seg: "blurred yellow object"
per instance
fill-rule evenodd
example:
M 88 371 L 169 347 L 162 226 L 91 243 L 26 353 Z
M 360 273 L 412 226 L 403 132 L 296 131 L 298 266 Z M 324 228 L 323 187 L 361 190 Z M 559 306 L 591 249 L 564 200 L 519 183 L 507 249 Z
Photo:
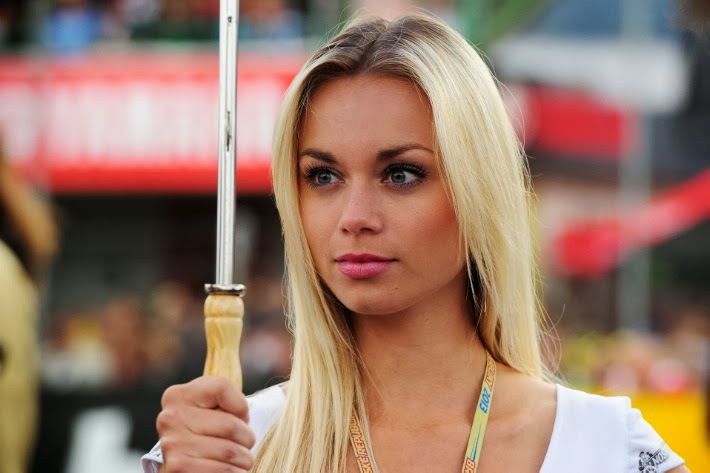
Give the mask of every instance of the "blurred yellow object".
M 37 290 L 13 252 L 0 239 L 0 347 L 5 356 L 0 356 L 0 473 L 27 473 L 34 444 L 38 393 L 38 369 L 39 353 L 37 337 L 37 313 L 38 299 Z
M 640 393 L 631 396 L 633 406 L 641 411 L 645 420 L 656 430 L 672 450 L 684 458 L 688 467 L 693 473 L 710 472 L 710 438 L 707 429 L 707 422 L 708 408 L 705 393 L 699 391 L 694 393 L 680 394 Z

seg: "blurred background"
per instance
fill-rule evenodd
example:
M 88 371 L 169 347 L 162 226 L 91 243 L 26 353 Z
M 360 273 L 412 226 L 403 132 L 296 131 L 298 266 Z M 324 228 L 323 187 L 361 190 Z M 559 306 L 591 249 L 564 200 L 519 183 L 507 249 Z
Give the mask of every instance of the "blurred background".
M 594 392 L 627 395 L 695 473 L 710 471 L 708 395 L 710 356 L 710 28 L 686 19 L 691 2 L 664 0 L 337 0 L 242 0 L 239 35 L 238 128 L 237 281 L 247 284 L 245 327 L 242 350 L 247 393 L 284 380 L 289 371 L 290 338 L 284 327 L 282 287 L 283 255 L 278 217 L 271 197 L 269 169 L 271 132 L 280 97 L 306 57 L 361 6 L 388 17 L 418 6 L 446 20 L 479 47 L 502 82 L 503 93 L 528 155 L 536 196 L 536 230 L 542 276 L 541 297 L 551 323 L 551 358 L 565 383 Z M 200 376 L 204 359 L 203 284 L 214 281 L 217 164 L 218 0 L 0 0 L 0 249 L 7 254 L 0 267 L 5 284 L 0 295 L 0 423 L 0 434 L 30 446 L 0 452 L 0 472 L 123 473 L 139 471 L 139 457 L 156 442 L 155 419 L 165 387 Z M 13 469 L 2 461 L 29 462 L 27 470 Z M 12 372 L 17 359 L 24 363 L 19 376 Z M 24 437 L 17 439 L 18 423 L 26 424 Z

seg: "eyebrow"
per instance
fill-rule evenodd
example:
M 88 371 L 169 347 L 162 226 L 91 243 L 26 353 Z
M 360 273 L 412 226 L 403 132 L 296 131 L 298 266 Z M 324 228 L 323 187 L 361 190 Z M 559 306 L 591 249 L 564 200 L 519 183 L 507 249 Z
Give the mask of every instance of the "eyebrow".
M 426 151 L 433 153 L 431 149 L 421 145 L 414 143 L 400 146 L 393 148 L 385 149 L 378 152 L 376 160 L 379 162 L 385 162 L 390 160 L 405 152 L 416 149 Z M 299 153 L 298 157 L 309 156 L 313 158 L 329 164 L 335 164 L 337 160 L 335 158 L 331 153 L 312 148 L 307 148 Z

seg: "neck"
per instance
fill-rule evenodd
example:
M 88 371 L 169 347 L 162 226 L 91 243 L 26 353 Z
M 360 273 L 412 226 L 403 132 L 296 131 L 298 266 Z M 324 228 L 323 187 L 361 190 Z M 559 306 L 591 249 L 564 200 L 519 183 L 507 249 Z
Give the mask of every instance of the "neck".
M 468 306 L 465 301 L 459 307 L 439 308 L 434 311 L 415 311 L 394 315 L 353 315 L 355 332 L 364 367 L 363 384 L 370 422 L 412 419 L 424 422 L 443 422 L 452 418 L 460 419 L 462 414 L 472 414 L 485 367 L 485 351 L 475 331 Z

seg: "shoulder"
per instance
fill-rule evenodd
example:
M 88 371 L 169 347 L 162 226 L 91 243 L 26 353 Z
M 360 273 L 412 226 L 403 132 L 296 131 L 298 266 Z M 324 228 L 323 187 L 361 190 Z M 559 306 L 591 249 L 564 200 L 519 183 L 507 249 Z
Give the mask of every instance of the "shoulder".
M 256 437 L 256 443 L 252 450 L 255 451 L 258 446 L 269 431 L 273 427 L 280 417 L 286 401 L 286 396 L 284 391 L 281 386 L 272 386 L 247 397 L 247 401 L 249 406 L 249 425 Z
M 496 383 L 495 404 L 497 413 L 504 417 L 515 418 L 520 421 L 525 420 L 535 423 L 538 430 L 542 425 L 549 424 L 550 431 L 555 417 L 557 398 L 555 385 L 538 378 L 525 374 L 520 373 L 504 365 L 500 365 Z
M 567 420 L 566 416 L 574 414 L 574 419 L 589 423 L 591 428 L 601 427 L 607 425 L 617 427 L 623 424 L 624 415 L 628 413 L 631 409 L 631 403 L 629 397 L 619 396 L 610 397 L 593 394 L 559 385 L 557 385 L 558 415 L 563 416 L 563 420 Z
M 568 464 L 584 458 L 587 465 L 592 461 L 596 466 L 587 471 L 609 471 L 655 473 L 665 472 L 683 464 L 683 460 L 669 448 L 655 431 L 643 418 L 640 411 L 631 407 L 631 403 L 628 397 L 608 397 L 592 394 L 557 385 L 557 412 L 546 463 L 553 464 Z M 559 471 L 551 467 L 550 472 Z

